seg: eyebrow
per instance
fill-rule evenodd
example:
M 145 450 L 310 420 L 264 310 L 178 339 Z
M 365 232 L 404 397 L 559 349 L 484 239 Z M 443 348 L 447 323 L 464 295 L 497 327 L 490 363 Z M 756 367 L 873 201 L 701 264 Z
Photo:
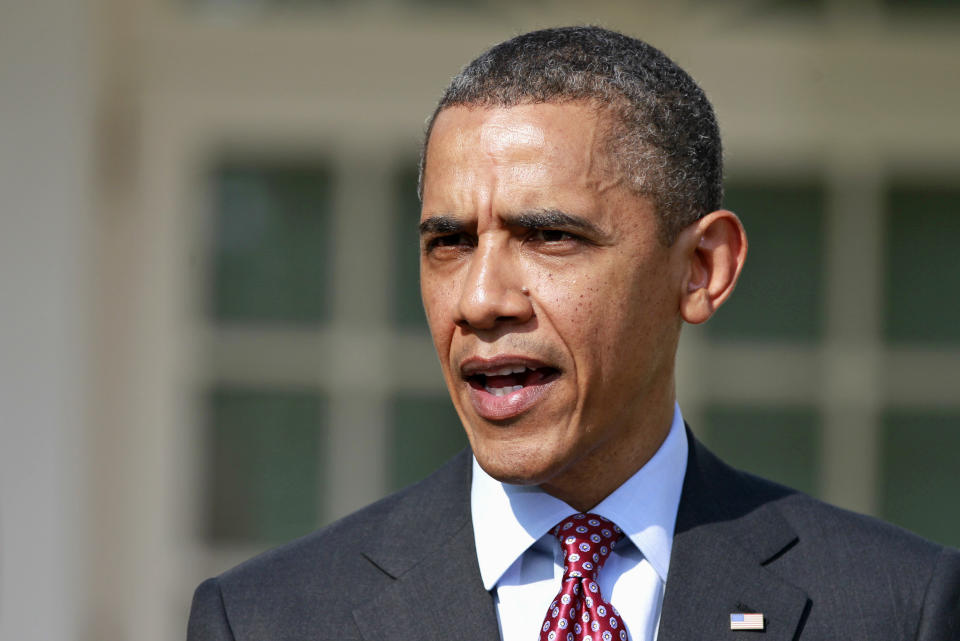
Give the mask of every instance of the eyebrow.
M 541 209 L 503 216 L 504 222 L 508 225 L 531 229 L 560 229 L 579 232 L 598 238 L 607 236 L 598 226 L 584 217 L 553 209 Z
M 419 227 L 419 232 L 421 236 L 431 234 L 439 234 L 460 232 L 464 230 L 466 226 L 463 222 L 452 216 L 446 215 L 434 215 L 420 222 Z
M 513 214 L 509 214 L 502 216 L 504 223 L 509 226 L 519 227 L 529 229 L 562 229 L 584 233 L 599 238 L 607 236 L 600 228 L 586 218 L 554 209 L 539 209 Z M 419 225 L 420 235 L 453 233 L 465 231 L 467 225 L 461 220 L 451 215 L 439 214 L 423 220 Z

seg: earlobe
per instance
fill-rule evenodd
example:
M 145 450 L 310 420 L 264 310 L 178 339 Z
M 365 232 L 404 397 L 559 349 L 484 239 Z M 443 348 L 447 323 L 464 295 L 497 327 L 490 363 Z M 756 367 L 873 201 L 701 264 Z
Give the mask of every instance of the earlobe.
M 733 291 L 746 257 L 747 241 L 743 226 L 735 214 L 726 210 L 718 210 L 705 216 L 683 231 L 679 240 L 687 245 L 688 272 L 681 301 L 681 315 L 685 321 L 694 324 L 702 323 L 709 319 L 720 305 L 724 303 Z

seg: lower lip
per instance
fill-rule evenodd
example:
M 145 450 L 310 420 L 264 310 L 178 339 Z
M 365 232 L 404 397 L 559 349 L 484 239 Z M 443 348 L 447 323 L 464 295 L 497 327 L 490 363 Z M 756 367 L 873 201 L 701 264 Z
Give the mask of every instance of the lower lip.
M 556 381 L 555 379 L 540 383 L 526 386 L 521 389 L 502 396 L 496 396 L 483 389 L 467 384 L 472 405 L 479 416 L 487 420 L 500 421 L 517 417 L 525 412 L 538 402 L 541 398 Z

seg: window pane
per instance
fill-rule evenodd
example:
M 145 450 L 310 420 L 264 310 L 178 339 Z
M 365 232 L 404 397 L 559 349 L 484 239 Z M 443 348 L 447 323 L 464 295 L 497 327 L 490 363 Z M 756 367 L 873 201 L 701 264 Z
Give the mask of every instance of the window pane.
M 398 489 L 423 478 L 439 467 L 448 459 L 469 444 L 460 421 L 447 395 L 404 395 L 394 399 L 392 409 L 392 423 L 388 446 L 390 480 L 392 489 Z
M 884 416 L 882 438 L 881 514 L 884 518 L 941 543 L 960 547 L 960 477 L 957 462 L 960 451 L 960 413 L 946 413 L 893 411 Z
M 324 165 L 226 162 L 216 169 L 213 178 L 216 211 L 214 228 L 212 312 L 215 319 L 221 322 L 249 322 L 316 323 L 327 318 L 327 287 L 330 240 L 331 174 Z
M 393 186 L 395 218 L 394 222 L 396 230 L 394 236 L 396 244 L 395 251 L 396 267 L 394 271 L 394 318 L 397 325 L 406 329 L 428 331 L 419 289 L 419 235 L 417 226 L 420 218 L 420 204 L 417 194 L 418 168 L 414 165 L 403 168 L 396 173 Z
M 212 391 L 209 397 L 209 452 L 208 533 L 212 539 L 220 541 L 278 543 L 306 533 L 317 527 L 321 515 L 320 464 L 324 446 L 323 418 L 325 414 L 325 402 L 318 393 L 310 391 L 275 391 L 223 388 Z
M 718 456 L 733 466 L 814 495 L 818 493 L 819 467 L 819 443 L 820 419 L 815 409 L 803 407 L 718 406 L 707 407 L 705 414 L 707 425 L 704 439 Z
M 957 257 L 956 240 L 960 235 L 960 188 L 908 186 L 900 185 L 889 189 L 887 200 L 885 330 L 887 339 L 894 342 L 960 342 L 960 262 Z
M 822 329 L 824 197 L 821 186 L 807 185 L 740 182 L 728 185 L 725 205 L 740 217 L 747 231 L 749 246 L 747 261 L 736 290 L 728 301 L 706 325 L 708 333 L 716 338 L 813 340 L 820 337 Z

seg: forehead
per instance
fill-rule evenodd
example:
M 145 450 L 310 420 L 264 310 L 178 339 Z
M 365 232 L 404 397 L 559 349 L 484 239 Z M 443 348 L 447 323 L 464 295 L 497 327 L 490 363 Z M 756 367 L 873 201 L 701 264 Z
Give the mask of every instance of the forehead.
M 607 127 L 606 119 L 589 103 L 576 102 L 560 104 L 544 103 L 491 108 L 455 106 L 444 109 L 435 120 L 428 143 L 426 170 L 424 178 L 424 201 L 428 200 L 438 188 L 446 189 L 454 185 L 465 188 L 482 186 L 502 192 L 520 188 L 527 189 L 567 187 L 601 187 L 609 163 L 603 144 Z

